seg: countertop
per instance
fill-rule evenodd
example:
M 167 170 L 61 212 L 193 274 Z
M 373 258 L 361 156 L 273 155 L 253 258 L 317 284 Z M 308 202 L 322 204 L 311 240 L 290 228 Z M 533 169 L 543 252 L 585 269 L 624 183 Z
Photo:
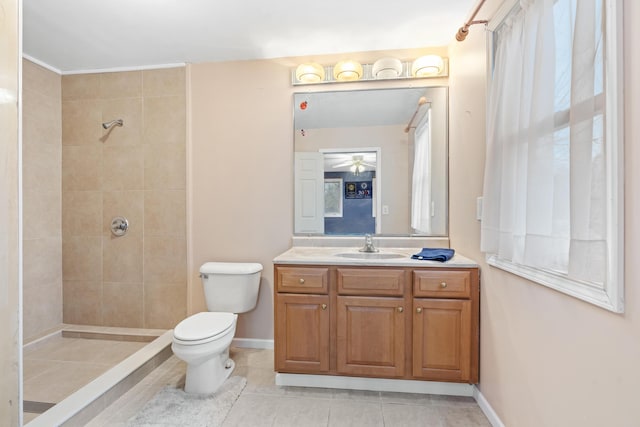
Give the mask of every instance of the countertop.
M 453 267 L 466 268 L 477 268 L 478 264 L 463 256 L 456 253 L 452 259 L 446 262 L 412 259 L 411 255 L 420 252 L 421 248 L 380 248 L 380 252 L 368 254 L 359 252 L 358 248 L 336 247 L 315 247 L 295 246 L 274 258 L 273 262 L 279 264 L 336 265 L 379 266 L 418 267 L 449 268 Z M 392 258 L 384 258 L 388 256 L 395 256 Z

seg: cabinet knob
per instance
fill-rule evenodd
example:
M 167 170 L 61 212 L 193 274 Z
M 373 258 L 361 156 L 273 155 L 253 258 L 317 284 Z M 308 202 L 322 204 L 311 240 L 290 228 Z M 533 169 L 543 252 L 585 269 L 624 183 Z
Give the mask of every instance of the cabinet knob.
M 323 304 L 325 303 L 321 304 L 321 308 L 322 310 L 326 310 L 327 306 L 327 304 Z
M 440 285 L 441 288 L 445 288 L 447 287 L 447 283 L 445 282 L 441 282 Z
M 299 281 L 300 284 L 304 284 L 305 282 L 306 281 L 302 278 L 300 278 Z
M 397 307 L 397 311 L 401 313 L 405 310 L 404 309 L 403 307 Z
M 417 307 L 416 310 L 417 313 L 422 313 L 422 309 L 423 311 L 422 307 Z

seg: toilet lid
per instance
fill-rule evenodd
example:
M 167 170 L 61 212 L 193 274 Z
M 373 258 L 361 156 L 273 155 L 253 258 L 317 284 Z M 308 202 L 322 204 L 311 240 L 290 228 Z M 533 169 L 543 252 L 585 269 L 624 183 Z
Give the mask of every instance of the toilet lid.
M 224 332 L 232 326 L 236 315 L 232 313 L 210 312 L 202 312 L 191 316 L 178 324 L 174 330 L 174 335 L 177 339 L 185 341 L 195 341 L 209 338 Z

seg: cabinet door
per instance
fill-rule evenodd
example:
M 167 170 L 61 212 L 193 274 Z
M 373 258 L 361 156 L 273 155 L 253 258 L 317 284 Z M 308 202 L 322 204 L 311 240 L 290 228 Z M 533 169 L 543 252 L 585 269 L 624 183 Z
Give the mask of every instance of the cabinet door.
M 328 296 L 319 295 L 276 294 L 275 361 L 277 371 L 300 372 L 325 372 L 329 370 L 329 319 Z
M 414 299 L 413 306 L 413 376 L 418 378 L 431 380 L 464 382 L 470 380 L 471 350 L 471 300 L 423 299 Z
M 338 296 L 337 301 L 337 369 L 339 373 L 366 376 L 399 377 L 404 375 L 405 365 L 405 324 L 407 314 L 404 309 L 404 299 L 400 298 L 368 297 L 360 297 Z

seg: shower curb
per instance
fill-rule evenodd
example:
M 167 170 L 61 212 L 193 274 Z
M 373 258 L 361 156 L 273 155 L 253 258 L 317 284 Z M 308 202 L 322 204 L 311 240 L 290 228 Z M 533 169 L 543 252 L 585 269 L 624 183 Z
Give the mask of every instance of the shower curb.
M 172 355 L 171 347 L 172 337 L 172 330 L 168 330 L 147 345 L 69 396 L 25 425 L 27 427 L 76 426 L 83 426 L 121 396 Z

